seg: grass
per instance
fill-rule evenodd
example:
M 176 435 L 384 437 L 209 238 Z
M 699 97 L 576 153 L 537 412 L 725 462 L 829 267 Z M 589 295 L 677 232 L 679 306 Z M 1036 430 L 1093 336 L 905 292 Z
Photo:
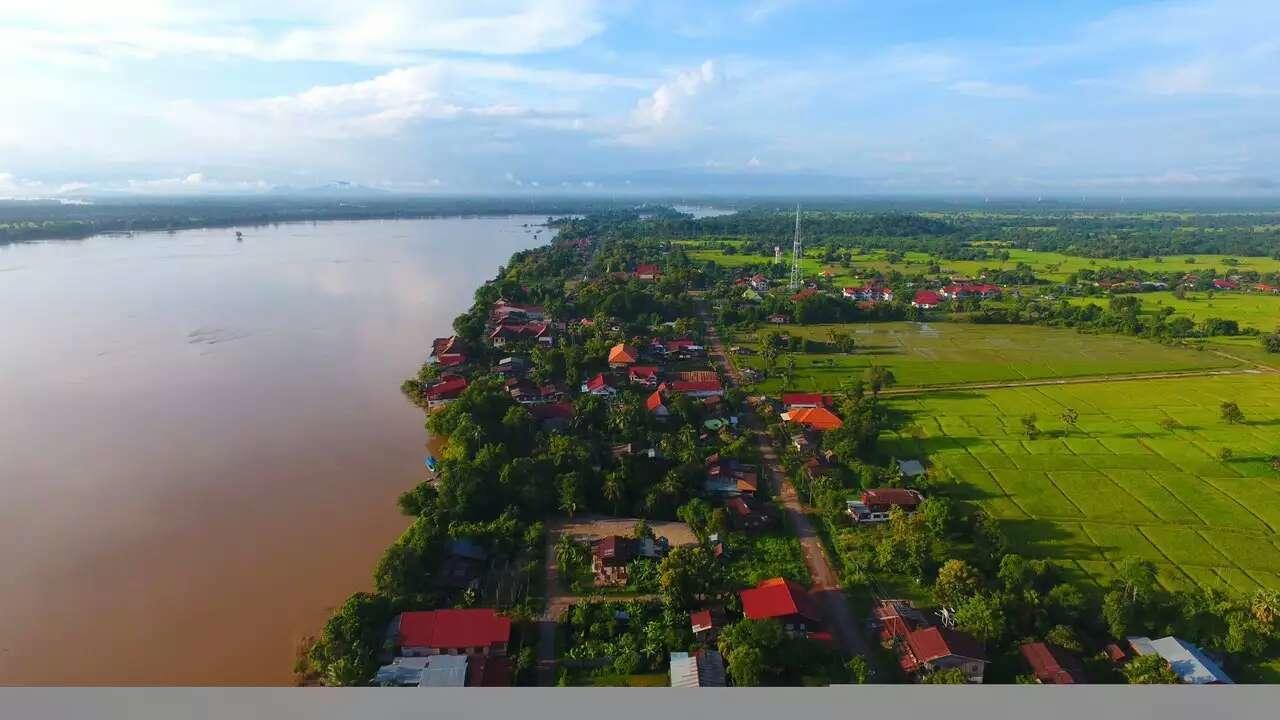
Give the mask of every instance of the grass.
M 1267 459 L 1280 454 L 1280 375 L 1242 375 L 938 393 L 892 399 L 893 405 L 909 414 L 924 436 L 894 435 L 885 439 L 903 446 L 915 445 L 960 481 L 960 495 L 982 503 L 1003 525 L 1017 553 L 1059 560 L 1084 581 L 1104 586 L 1124 557 L 1139 557 L 1155 561 L 1165 587 L 1213 586 L 1241 593 L 1280 585 L 1280 473 L 1271 468 Z M 1016 419 L 1026 411 L 1038 413 L 1042 440 L 1027 441 Z M 1227 400 L 1239 403 L 1249 422 L 1230 426 L 1219 418 L 1219 405 Z M 1069 428 L 1057 418 L 1069 406 L 1081 414 L 1077 428 Z M 1222 446 L 1234 449 L 1233 458 L 1223 462 L 1216 453 Z M 1174 418 L 1178 427 L 1164 429 L 1161 418 Z
M 726 539 L 729 555 L 727 571 L 735 586 L 750 587 L 765 579 L 777 577 L 786 577 L 807 586 L 811 581 L 799 541 L 793 533 L 785 528 L 767 533 L 753 534 L 735 532 L 729 533 Z
M 757 392 L 774 393 L 784 389 L 833 390 L 874 364 L 892 369 L 900 386 L 921 386 L 1220 368 L 1238 366 L 1239 362 L 1216 354 L 1117 335 L 1091 335 L 1065 329 L 1015 325 L 981 325 L 948 322 L 932 323 L 891 322 L 832 325 L 788 325 L 763 327 L 754 337 L 742 335 L 734 342 L 756 352 L 738 357 L 738 364 L 762 369 L 759 337 L 772 328 L 807 339 L 828 342 L 831 331 L 845 333 L 855 338 L 858 348 L 854 353 L 796 354 L 796 370 L 789 384 L 777 371 L 753 387 Z M 979 415 L 972 422 L 1003 421 Z

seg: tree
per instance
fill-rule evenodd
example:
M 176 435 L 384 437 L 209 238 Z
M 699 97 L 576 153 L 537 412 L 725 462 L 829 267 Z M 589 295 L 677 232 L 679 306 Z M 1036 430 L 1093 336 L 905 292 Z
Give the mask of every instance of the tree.
M 752 687 L 759 686 L 766 678 L 767 672 L 764 653 L 758 648 L 751 646 L 737 648 L 727 657 L 728 663 L 727 672 L 736 687 Z
M 1021 417 L 1020 421 L 1025 433 L 1029 439 L 1034 439 L 1039 435 L 1039 430 L 1036 424 L 1038 419 L 1036 414 L 1030 413 Z
M 1067 408 L 1062 413 L 1060 417 L 1063 423 L 1074 428 L 1077 426 L 1079 418 L 1079 414 L 1077 410 L 1073 408 Z
M 845 666 L 849 673 L 849 682 L 853 684 L 865 684 L 869 682 L 872 676 L 871 668 L 862 656 L 855 655 Z
M 1269 353 L 1280 353 L 1280 331 L 1262 336 L 1261 340 L 1264 350 Z
M 1221 461 L 1226 462 L 1230 461 L 1234 457 L 1234 453 L 1232 449 L 1228 447 L 1224 447 L 1219 450 L 1218 455 Z
M 962 559 L 950 559 L 945 562 L 938 572 L 933 592 L 935 598 L 942 606 L 954 608 L 958 606 L 969 598 L 978 594 L 982 589 L 982 579 L 975 569 Z
M 958 606 L 954 615 L 957 628 L 969 633 L 983 643 L 993 643 L 1005 634 L 1006 619 L 998 598 L 992 595 L 977 594 L 967 599 Z
M 1155 565 L 1151 561 L 1134 557 L 1128 557 L 1120 562 L 1117 568 L 1117 580 L 1131 602 L 1136 602 L 1153 594 L 1157 583 L 1157 574 Z
M 1236 402 L 1224 401 L 1220 407 L 1221 419 L 1229 424 L 1240 424 L 1245 422 L 1246 418 Z
M 720 595 L 724 586 L 721 567 L 714 559 L 708 549 L 700 544 L 674 547 L 659 564 L 659 587 L 665 605 L 670 609 L 686 611 L 695 606 L 700 597 Z
M 1107 626 L 1109 633 L 1115 637 L 1126 637 L 1135 621 L 1135 613 L 1134 604 L 1124 592 L 1119 590 L 1115 590 L 1104 594 L 1102 608 L 1103 619 Z
M 1064 625 L 1056 625 L 1045 634 L 1045 641 L 1071 651 L 1079 653 L 1083 651 L 1083 647 L 1075 632 L 1070 626 Z
M 651 539 L 655 537 L 655 534 L 647 520 L 641 517 L 634 525 L 632 531 L 632 537 L 637 540 Z
M 328 686 L 361 686 L 369 683 L 378 667 L 378 656 L 382 650 L 386 627 L 392 616 L 391 602 L 385 597 L 368 593 L 355 593 L 326 622 L 319 638 L 308 653 L 306 660 Z
M 576 471 L 560 474 L 557 481 L 559 508 L 572 518 L 582 503 L 583 485 L 581 475 Z
M 893 386 L 896 382 L 896 377 L 892 371 L 885 367 L 877 365 L 872 365 L 865 372 L 864 377 L 874 396 L 878 396 L 883 389 Z
M 954 513 L 952 504 L 950 500 L 941 496 L 931 496 L 921 503 L 920 510 L 925 524 L 937 539 L 942 540 L 950 536 L 954 519 Z
M 1123 674 L 1129 684 L 1180 684 L 1180 679 L 1164 658 L 1156 654 L 1136 656 L 1123 667 Z
M 694 498 L 677 510 L 677 518 L 689 525 L 690 529 L 699 540 L 705 542 L 709 534 L 710 518 L 712 510 L 709 504 L 700 498 Z
M 602 497 L 612 505 L 615 514 L 620 514 L 623 501 L 625 497 L 625 472 L 621 470 L 616 470 L 606 473 L 601 486 Z
M 1275 626 L 1280 620 L 1280 591 L 1267 589 L 1258 589 L 1252 597 L 1250 605 L 1250 611 L 1256 620 L 1265 626 Z
M 961 667 L 953 667 L 951 668 L 939 669 L 924 675 L 920 679 L 921 684 L 967 684 L 968 680 L 967 676 Z

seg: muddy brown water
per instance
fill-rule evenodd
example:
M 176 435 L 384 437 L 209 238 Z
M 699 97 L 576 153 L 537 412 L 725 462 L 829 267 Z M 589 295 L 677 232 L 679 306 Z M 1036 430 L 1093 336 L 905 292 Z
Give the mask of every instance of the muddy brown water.
M 256 228 L 211 229 L 0 246 L 0 684 L 195 685 L 288 684 L 297 641 L 319 628 L 331 609 L 353 591 L 370 588 L 372 566 L 407 523 L 396 511 L 395 496 L 425 477 L 422 413 L 404 402 L 397 388 L 420 365 L 432 337 L 448 333 L 452 318 L 469 306 L 474 290 L 517 250 L 548 242 L 550 231 L 529 227 L 545 218 L 507 217 L 301 224 Z

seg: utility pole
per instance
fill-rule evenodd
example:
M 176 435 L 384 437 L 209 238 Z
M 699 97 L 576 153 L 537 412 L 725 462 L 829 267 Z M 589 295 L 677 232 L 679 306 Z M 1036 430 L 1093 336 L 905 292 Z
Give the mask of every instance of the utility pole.
M 801 282 L 801 270 L 800 265 L 802 254 L 802 248 L 800 212 L 800 207 L 797 203 L 795 218 L 795 226 L 793 244 L 793 259 L 790 282 L 790 287 L 793 292 L 797 292 L 800 288 Z

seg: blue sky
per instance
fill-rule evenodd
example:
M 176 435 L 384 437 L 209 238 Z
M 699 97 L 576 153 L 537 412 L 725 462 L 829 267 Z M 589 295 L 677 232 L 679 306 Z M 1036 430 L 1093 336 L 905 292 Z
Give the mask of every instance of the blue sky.
M 264 192 L 276 186 L 311 187 L 339 180 L 404 192 L 828 191 L 855 194 L 1266 195 L 1280 192 L 1280 2 L 1261 0 L 1010 2 L 747 0 L 731 2 L 516 0 L 192 2 L 188 0 L 0 0 L 0 76 L 5 77 L 5 110 L 0 116 L 0 196 L 46 196 L 118 192 L 164 194 Z

